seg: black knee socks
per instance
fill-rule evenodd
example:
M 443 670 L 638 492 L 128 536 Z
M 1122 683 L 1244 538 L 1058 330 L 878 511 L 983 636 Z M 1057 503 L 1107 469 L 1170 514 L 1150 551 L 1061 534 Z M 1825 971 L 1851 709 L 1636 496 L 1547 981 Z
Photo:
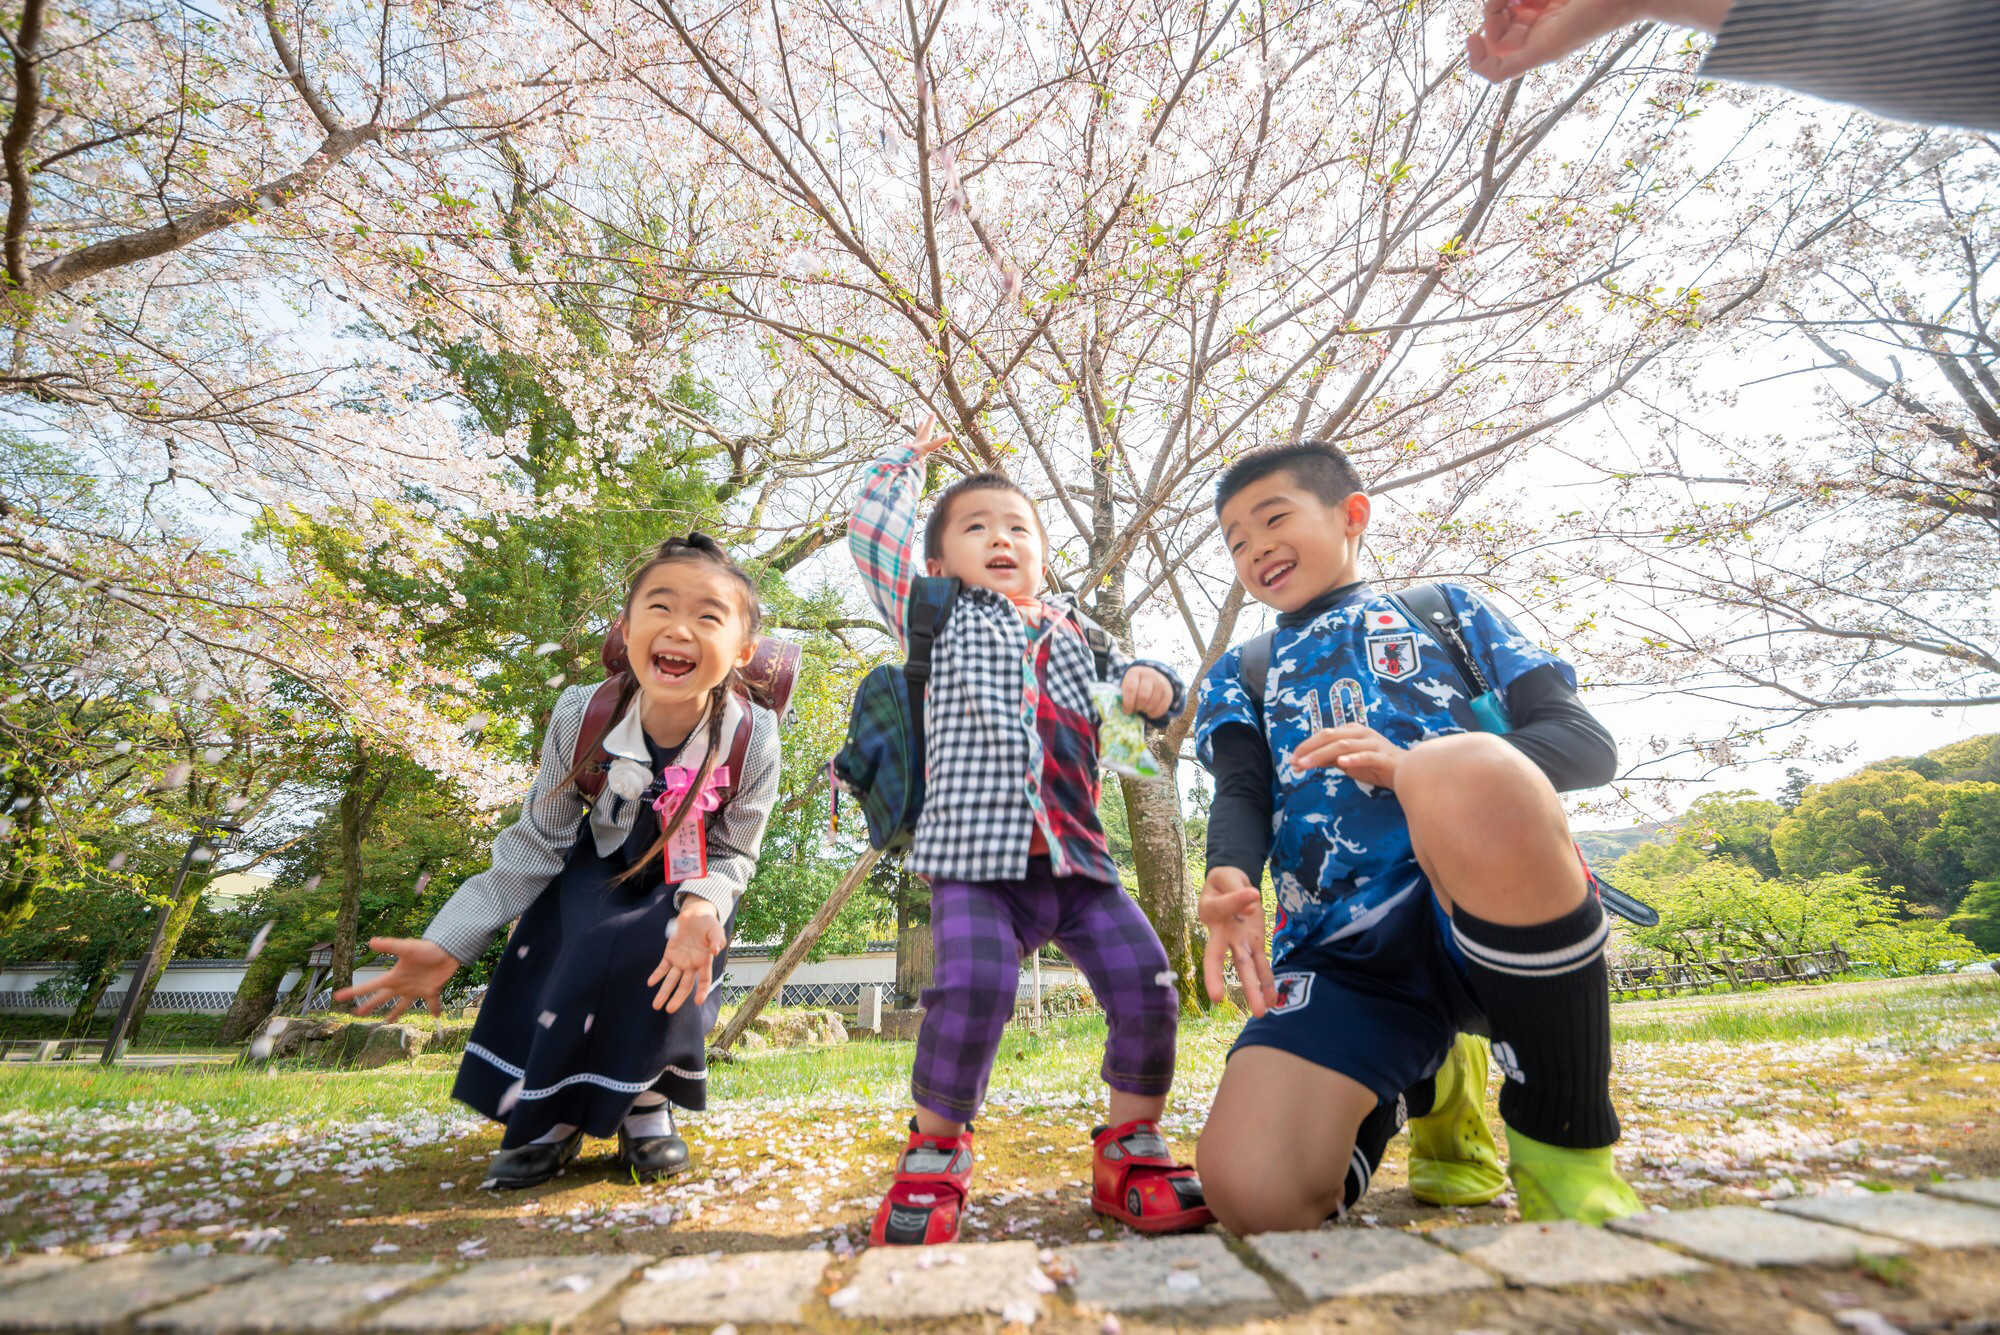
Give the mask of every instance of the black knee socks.
M 1603 952 L 1609 924 L 1594 894 L 1575 910 L 1555 920 L 1530 926 L 1502 926 L 1481 921 L 1460 907 L 1453 912 L 1454 935 L 1466 958 L 1471 984 L 1490 1024 L 1493 1060 L 1505 1077 L 1498 1103 L 1506 1124 L 1540 1142 L 1563 1148 L 1599 1148 L 1617 1141 L 1620 1128 L 1609 1098 L 1610 1050 L 1608 975 Z

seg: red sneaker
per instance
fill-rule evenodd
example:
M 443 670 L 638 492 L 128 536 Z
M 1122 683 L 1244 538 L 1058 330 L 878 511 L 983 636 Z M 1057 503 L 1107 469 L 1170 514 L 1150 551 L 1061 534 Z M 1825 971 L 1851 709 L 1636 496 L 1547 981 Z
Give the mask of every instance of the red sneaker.
M 1160 1234 L 1198 1231 L 1214 1221 L 1193 1167 L 1175 1161 L 1155 1121 L 1135 1120 L 1116 1127 L 1097 1128 L 1093 1138 L 1094 1159 L 1093 1209 L 1142 1232 Z
M 971 1128 L 956 1137 L 929 1136 L 917 1131 L 912 1121 L 910 1138 L 898 1162 L 895 1179 L 878 1209 L 870 1232 L 873 1245 L 917 1246 L 956 1242 L 962 1209 L 969 1192 L 973 1162 Z

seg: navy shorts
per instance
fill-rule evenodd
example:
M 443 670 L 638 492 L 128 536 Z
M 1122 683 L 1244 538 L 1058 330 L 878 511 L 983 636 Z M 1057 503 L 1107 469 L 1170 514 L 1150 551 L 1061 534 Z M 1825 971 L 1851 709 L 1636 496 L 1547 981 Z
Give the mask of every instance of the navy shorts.
M 1232 1048 L 1273 1047 L 1355 1079 L 1388 1105 L 1442 1067 L 1459 1032 L 1487 1033 L 1487 1024 L 1451 941 L 1449 919 L 1423 875 L 1415 873 L 1411 892 L 1382 906 L 1380 916 L 1347 938 L 1294 951 L 1273 967 L 1280 1000 L 1263 1016 L 1250 1019 Z

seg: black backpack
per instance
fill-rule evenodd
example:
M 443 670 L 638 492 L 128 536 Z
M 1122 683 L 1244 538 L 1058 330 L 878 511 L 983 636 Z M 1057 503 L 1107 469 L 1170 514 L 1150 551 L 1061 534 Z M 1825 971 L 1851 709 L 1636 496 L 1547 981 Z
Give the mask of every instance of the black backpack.
M 909 846 L 923 805 L 925 778 L 924 708 L 934 646 L 961 592 L 961 581 L 951 577 L 921 576 L 912 579 L 905 624 L 906 660 L 901 664 L 882 664 L 870 670 L 857 690 L 845 739 L 831 766 L 839 785 L 860 801 L 872 847 L 889 853 Z M 1094 657 L 1099 678 L 1108 674 L 1112 642 L 1108 632 L 1079 610 L 1074 614 Z M 837 787 L 834 796 L 836 824 L 839 800 Z
M 1458 615 L 1441 585 L 1432 584 L 1413 587 L 1390 596 L 1412 626 L 1421 628 L 1444 652 L 1465 687 L 1482 731 L 1505 733 L 1511 729 L 1503 697 L 1493 689 L 1464 640 Z M 1265 695 L 1275 631 L 1267 631 L 1245 642 L 1239 655 L 1239 678 L 1249 696 L 1261 730 Z M 1586 862 L 1585 871 L 1606 909 L 1641 927 L 1658 925 L 1658 910 L 1606 883 Z

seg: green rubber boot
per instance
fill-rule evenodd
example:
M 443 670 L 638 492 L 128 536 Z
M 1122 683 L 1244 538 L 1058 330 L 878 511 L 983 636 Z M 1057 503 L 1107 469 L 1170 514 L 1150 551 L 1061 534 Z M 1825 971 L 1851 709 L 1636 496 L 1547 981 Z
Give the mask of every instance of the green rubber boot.
M 1615 1168 L 1611 1148 L 1567 1149 L 1547 1145 L 1529 1138 L 1510 1126 L 1506 1131 L 1509 1148 L 1508 1174 L 1517 1190 L 1519 1214 L 1523 1221 L 1571 1220 L 1596 1226 L 1612 1219 L 1641 1213 L 1645 1209 Z
M 1431 1113 L 1408 1122 L 1411 1144 L 1408 1175 L 1411 1192 L 1421 1202 L 1440 1206 L 1467 1206 L 1487 1203 L 1499 1195 L 1508 1183 L 1482 1108 L 1489 1073 L 1486 1042 L 1475 1036 L 1461 1033 L 1444 1065 L 1435 1075 L 1436 1093 Z

